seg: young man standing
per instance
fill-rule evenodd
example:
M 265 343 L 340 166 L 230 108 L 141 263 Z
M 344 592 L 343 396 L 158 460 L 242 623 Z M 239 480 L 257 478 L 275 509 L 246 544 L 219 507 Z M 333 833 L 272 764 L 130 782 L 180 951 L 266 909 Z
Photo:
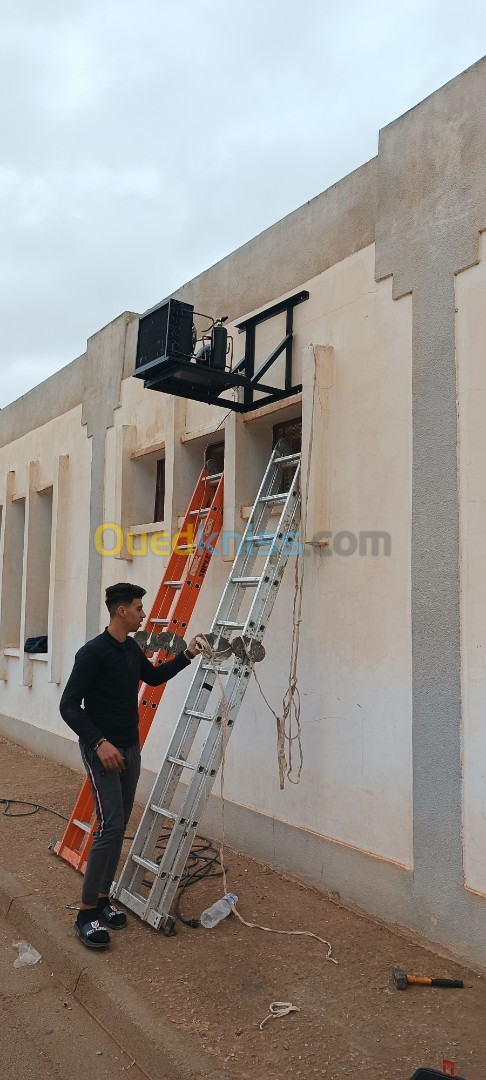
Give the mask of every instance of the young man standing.
M 140 772 L 140 750 L 138 732 L 138 688 L 140 680 L 154 687 L 165 683 L 187 667 L 198 651 L 195 637 L 191 640 L 187 649 L 170 661 L 156 666 L 149 661 L 130 634 L 139 629 L 145 618 L 142 600 L 146 590 L 130 583 L 119 583 L 106 589 L 105 601 L 110 615 L 109 625 L 100 635 L 89 641 L 77 652 L 73 669 L 61 698 L 60 711 L 65 722 L 78 736 L 82 758 L 91 786 L 98 822 L 98 827 L 90 851 L 83 883 L 81 904 L 74 926 L 81 941 L 89 947 L 104 948 L 110 944 L 108 929 L 120 929 L 126 925 L 126 915 L 110 902 L 109 894 L 120 856 L 125 830 L 131 813 Z

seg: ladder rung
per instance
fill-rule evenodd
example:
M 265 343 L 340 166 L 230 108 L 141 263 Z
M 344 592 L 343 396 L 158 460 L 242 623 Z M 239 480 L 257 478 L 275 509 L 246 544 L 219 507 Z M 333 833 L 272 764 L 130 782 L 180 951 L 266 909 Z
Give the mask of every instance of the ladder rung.
M 264 533 L 256 535 L 251 538 L 257 543 L 266 543 L 272 540 L 275 540 L 277 534 L 273 533 Z
M 274 459 L 274 464 L 280 464 L 284 463 L 286 464 L 294 462 L 297 463 L 300 459 L 301 456 L 300 453 L 295 454 L 284 455 Z
M 190 709 L 185 710 L 186 715 L 197 719 L 204 720 L 212 722 L 213 718 L 212 716 L 208 716 L 206 713 Z
M 152 803 L 150 807 L 153 812 L 170 819 L 176 821 L 178 815 L 175 813 L 157 805 Z
M 204 508 L 198 509 L 190 511 L 190 516 L 204 515 L 208 515 L 210 507 L 206 507 Z
M 195 550 L 195 546 L 194 544 L 188 545 L 183 545 L 177 544 L 176 554 L 177 553 L 178 554 L 187 551 L 191 551 Z
M 207 483 L 211 483 L 211 484 L 219 482 L 219 481 L 223 475 L 223 472 L 219 472 L 221 473 L 216 473 L 206 477 L 205 479 Z
M 73 824 L 84 831 L 84 832 L 89 833 L 91 832 L 91 826 L 89 823 L 83 822 L 77 819 L 73 819 Z
M 175 765 L 194 771 L 196 770 L 196 765 L 185 760 L 174 756 L 168 756 L 167 761 Z
M 285 502 L 290 492 L 286 492 L 277 494 L 269 496 L 263 496 L 260 500 L 260 502 L 265 503 L 272 503 Z
M 220 666 L 215 667 L 212 663 L 201 663 L 201 670 L 210 671 L 214 672 L 217 671 L 219 675 L 229 675 L 232 669 L 225 669 L 218 667 Z
M 242 622 L 236 622 L 222 619 L 215 622 L 217 626 L 225 627 L 229 629 L 243 629 L 246 623 Z
M 156 623 L 166 625 L 168 625 L 169 621 L 168 619 L 156 618 L 152 618 L 148 621 L 151 623 Z
M 159 865 L 156 863 L 135 854 L 132 854 L 133 861 L 144 868 L 157 876 L 159 872 Z
M 184 581 L 181 580 L 177 581 L 167 581 L 163 584 L 168 587 L 172 587 L 178 589 L 182 587 L 183 582 Z M 151 620 L 154 621 L 156 620 Z
M 262 578 L 256 577 L 235 577 L 230 579 L 233 584 L 238 584 L 242 586 L 255 586 L 259 584 Z

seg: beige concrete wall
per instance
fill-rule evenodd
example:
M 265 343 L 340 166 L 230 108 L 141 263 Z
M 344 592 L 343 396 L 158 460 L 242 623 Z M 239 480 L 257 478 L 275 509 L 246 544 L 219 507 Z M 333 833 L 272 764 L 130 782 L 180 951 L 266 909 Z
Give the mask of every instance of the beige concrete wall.
M 81 405 L 0 448 L 1 501 L 4 516 L 9 476 L 13 478 L 13 495 L 26 500 L 21 637 L 18 655 L 13 655 L 13 649 L 2 650 L 1 657 L 3 679 L 0 683 L 0 713 L 28 722 L 38 729 L 65 735 L 67 731 L 58 711 L 60 691 L 69 674 L 75 650 L 83 643 L 85 632 L 90 485 L 91 446 L 81 419 Z M 50 541 L 48 617 L 49 651 L 47 658 L 29 659 L 23 652 L 24 638 L 35 633 L 34 612 L 45 591 L 46 581 L 38 579 L 35 560 L 29 573 L 29 564 L 39 545 L 45 546 L 46 537 L 40 533 L 43 518 L 33 517 L 33 505 L 41 492 L 53 488 L 52 525 Z M 3 571 L 0 593 L 3 604 L 8 604 L 8 583 L 13 557 L 11 552 L 10 559 L 0 560 Z M 6 533 L 2 530 L 2 556 Z
M 308 548 L 300 662 L 305 768 L 300 786 L 278 791 L 274 723 L 254 688 L 248 691 L 242 719 L 228 752 L 227 789 L 230 797 L 273 816 L 410 867 L 412 862 L 411 779 L 411 701 L 409 596 L 411 455 L 411 299 L 393 302 L 390 282 L 374 283 L 374 248 L 368 248 L 305 284 L 311 299 L 295 311 L 295 342 L 298 355 L 311 343 L 333 346 L 333 374 L 324 431 L 317 430 L 313 453 L 316 458 L 322 453 L 320 440 L 325 433 L 329 484 L 316 500 L 313 528 L 356 535 L 364 529 L 386 530 L 392 538 L 392 556 L 339 556 L 332 548 Z M 264 689 L 278 711 L 290 642 L 289 616 L 293 593 L 293 577 L 290 567 L 275 607 L 267 641 L 268 663 L 262 671 Z
M 370 246 L 303 284 L 311 298 L 295 309 L 295 355 L 309 398 L 312 394 L 308 349 L 326 345 L 332 371 L 325 406 L 320 383 L 316 390 L 313 455 L 328 483 L 313 491 L 312 532 L 331 532 L 329 546 L 306 546 L 306 583 L 301 638 L 300 670 L 305 767 L 301 783 L 279 791 L 274 720 L 254 685 L 248 691 L 228 753 L 225 795 L 234 802 L 407 867 L 411 866 L 411 733 L 409 589 L 410 535 L 410 358 L 411 298 L 393 301 L 390 280 L 374 282 L 374 247 Z M 166 529 L 176 529 L 202 464 L 204 449 L 220 420 L 219 410 L 148 391 L 131 377 L 122 381 L 120 403 L 106 432 L 103 521 L 151 530 L 150 491 L 151 462 L 162 452 L 166 458 Z M 5 471 L 15 465 L 18 494 L 25 490 L 28 462 L 39 459 L 41 483 L 51 483 L 58 455 L 69 457 L 63 524 L 69 548 L 63 589 L 61 682 L 66 680 L 75 651 L 83 641 L 88 545 L 94 543 L 89 534 L 90 447 L 78 408 L 0 450 Z M 227 421 L 227 478 L 225 528 L 244 528 L 245 509 L 254 498 L 270 448 L 272 425 L 288 415 L 289 405 Z M 46 664 L 33 660 L 32 686 L 21 685 L 23 658 L 9 657 L 0 710 L 55 732 L 66 732 L 57 712 L 59 687 L 49 683 Z M 260 673 L 264 692 L 279 710 L 288 675 L 294 566 L 289 565 L 266 638 L 267 660 Z M 117 580 L 135 580 L 146 588 L 148 605 L 156 590 L 168 558 L 150 554 L 125 558 L 123 553 L 102 559 L 102 589 Z M 189 673 L 170 686 L 144 751 L 144 767 L 157 771 L 188 684 Z M 208 629 L 229 569 L 228 560 L 214 556 L 191 629 Z M 392 554 L 338 554 L 343 532 L 357 537 L 365 530 L 389 533 Z M 272 348 L 282 328 L 268 326 L 258 342 L 262 356 Z M 140 522 L 140 494 L 145 475 L 148 479 L 147 522 Z M 304 410 L 304 443 L 309 435 L 309 410 Z M 106 624 L 106 612 L 100 596 L 100 629 Z M 294 415 L 302 408 L 297 400 L 290 409 Z
M 465 881 L 468 888 L 486 896 L 486 847 L 485 840 L 486 794 L 485 774 L 486 748 L 485 704 L 486 698 L 486 580 L 485 571 L 486 531 L 486 378 L 486 232 L 481 237 L 480 262 L 456 277 L 456 350 L 458 381 L 460 505 L 461 540 L 462 692 L 463 696 L 463 800 L 464 822 L 463 832 Z
M 332 346 L 333 372 L 324 432 L 319 425 L 322 403 L 317 389 L 314 458 L 325 456 L 330 488 L 316 491 L 313 530 L 330 530 L 334 538 L 345 532 L 357 537 L 365 530 L 379 530 L 390 535 L 391 555 L 339 555 L 334 547 L 306 547 L 306 590 L 302 624 L 300 669 L 305 767 L 300 785 L 279 791 L 274 721 L 254 685 L 248 690 L 228 753 L 226 793 L 231 800 L 408 867 L 412 865 L 410 643 L 409 603 L 411 415 L 411 298 L 392 300 L 390 280 L 374 282 L 374 250 L 373 245 L 302 285 L 310 291 L 310 300 L 295 309 L 295 348 L 298 366 L 311 343 Z M 186 475 L 194 477 L 201 463 L 203 448 L 220 419 L 209 407 L 145 392 L 134 379 L 125 381 L 113 429 L 109 431 L 105 487 L 107 519 L 116 520 L 121 470 L 115 447 L 128 423 L 135 427 L 131 453 L 165 442 L 166 454 L 180 475 L 168 487 L 166 527 L 175 519 L 170 500 Z M 288 679 L 294 568 L 289 564 L 266 637 L 267 660 L 260 673 L 264 689 L 277 711 Z M 143 754 L 146 768 L 158 769 L 187 685 L 188 675 L 170 686 Z M 103 584 L 133 578 L 153 596 L 166 560 L 151 554 L 130 559 L 104 558 Z M 256 451 L 265 434 L 288 410 L 275 407 L 265 421 L 259 414 L 231 421 L 254 447 L 253 475 L 246 477 L 246 501 L 253 500 L 265 461 Z M 208 629 L 228 571 L 228 563 L 214 556 L 191 628 Z M 231 492 L 231 448 L 227 447 L 227 501 L 240 513 L 239 488 L 243 459 L 237 460 Z M 274 345 L 268 330 L 260 342 L 263 350 Z

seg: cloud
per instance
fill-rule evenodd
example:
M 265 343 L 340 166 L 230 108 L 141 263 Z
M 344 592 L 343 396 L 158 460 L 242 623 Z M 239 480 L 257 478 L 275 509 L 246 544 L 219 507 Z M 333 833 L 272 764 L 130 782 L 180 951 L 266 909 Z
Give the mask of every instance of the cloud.
M 2 406 L 84 351 L 87 337 L 124 310 L 143 310 L 375 154 L 379 129 L 477 59 L 477 43 L 486 27 L 486 9 L 478 1 L 464 0 L 459 21 L 451 1 L 413 0 L 399 10 L 383 0 L 351 0 L 336 6 L 321 0 L 235 0 L 140 0 L 136 7 L 127 0 L 86 0 L 77 7 L 60 7 L 56 0 L 21 0 L 4 13 L 0 51 L 0 122 L 3 134 L 0 159 L 1 244 L 0 248 L 1 390 Z

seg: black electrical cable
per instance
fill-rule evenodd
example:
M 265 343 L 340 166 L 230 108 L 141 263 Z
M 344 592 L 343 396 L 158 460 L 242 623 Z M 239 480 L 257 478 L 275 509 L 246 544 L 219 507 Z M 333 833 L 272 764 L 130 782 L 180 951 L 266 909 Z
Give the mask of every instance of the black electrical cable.
M 21 817 L 30 816 L 41 810 L 54 814 L 65 821 L 70 821 L 69 817 L 53 809 L 42 804 L 16 799 L 0 798 L 0 805 L 4 805 L 3 816 L 12 817 Z M 21 813 L 10 813 L 9 809 L 11 805 L 20 805 L 32 807 L 29 811 Z M 125 835 L 124 840 L 133 840 L 134 836 Z
M 174 910 L 174 915 L 184 924 L 194 928 L 199 925 L 199 918 L 186 918 L 180 911 L 180 904 L 182 895 L 188 888 L 209 876 L 214 877 L 223 877 L 223 868 L 216 870 L 216 866 L 221 867 L 219 851 L 209 838 L 197 835 L 189 855 L 178 889 Z M 159 837 L 155 848 L 162 851 L 155 861 L 160 862 L 163 856 L 164 850 L 170 835 L 170 830 L 166 830 Z M 148 888 L 152 886 L 152 881 L 144 880 L 143 884 Z M 224 872 L 228 867 L 224 865 Z
M 187 860 L 178 890 L 173 914 L 184 924 L 195 929 L 199 924 L 199 920 L 195 918 L 187 918 L 179 911 L 182 895 L 188 888 L 209 876 L 214 877 L 221 877 L 223 873 L 223 868 L 216 870 L 216 866 L 221 867 L 220 854 L 218 850 L 210 839 L 196 834 L 195 840 Z M 51 808 L 40 803 L 8 798 L 0 798 L 0 804 L 4 807 L 2 816 L 13 817 L 21 817 L 30 816 L 41 810 L 53 814 L 65 821 L 70 820 L 67 816 Z M 159 835 L 156 848 L 160 850 L 160 855 L 154 861 L 160 862 L 170 835 L 171 830 L 167 829 Z M 27 811 L 16 813 L 10 812 L 10 807 L 14 805 L 30 807 Z M 151 888 L 152 882 L 144 880 L 143 883 L 146 887 Z M 131 841 L 134 837 L 126 835 L 123 839 Z M 224 872 L 228 867 L 224 865 Z
M 0 798 L 0 805 L 4 805 L 3 816 L 14 817 L 19 817 L 30 816 L 41 810 L 51 813 L 68 822 L 69 818 L 61 813 L 51 808 L 38 803 L 16 799 Z M 29 811 L 17 813 L 10 813 L 9 809 L 11 805 L 19 805 L 33 807 Z

